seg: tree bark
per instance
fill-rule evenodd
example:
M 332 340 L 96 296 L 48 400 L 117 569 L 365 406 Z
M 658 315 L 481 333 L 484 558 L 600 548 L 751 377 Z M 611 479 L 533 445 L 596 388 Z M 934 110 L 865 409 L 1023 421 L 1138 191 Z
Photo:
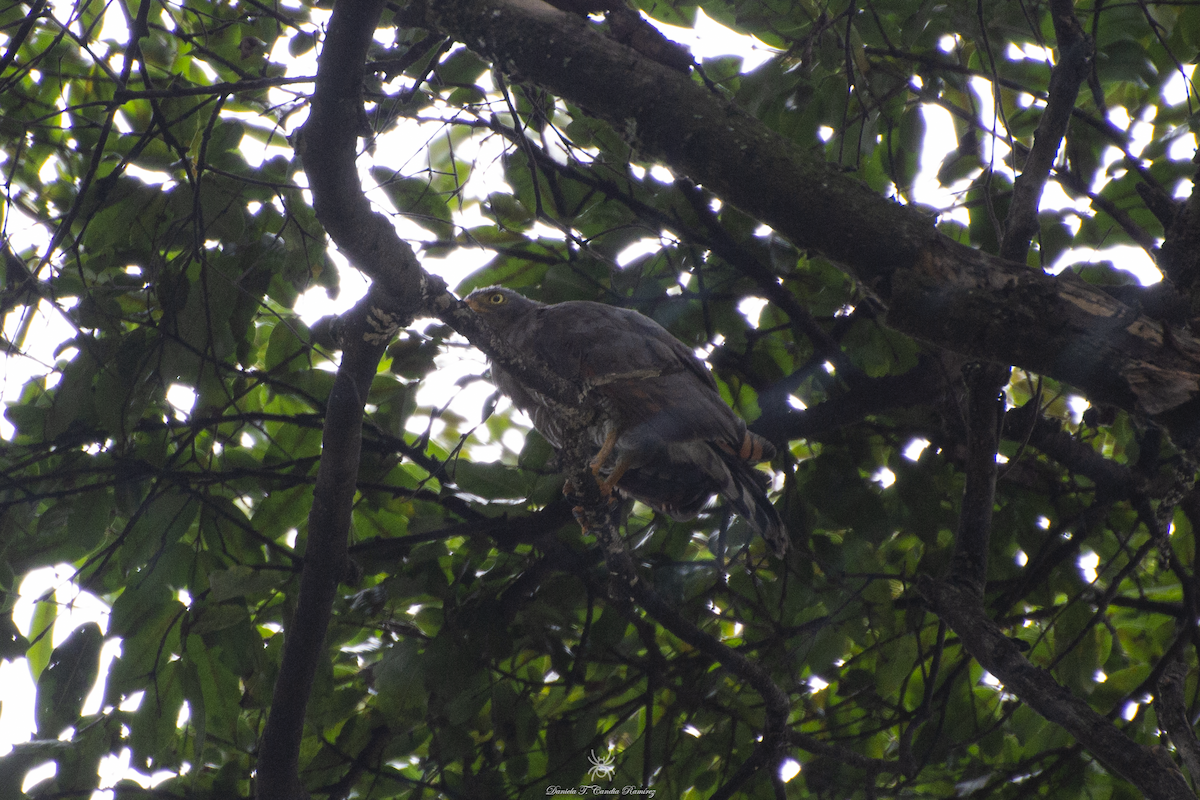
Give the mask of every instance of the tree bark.
M 390 336 L 383 340 L 374 332 L 371 312 L 378 299 L 373 292 L 348 314 L 342 361 L 327 403 L 321 457 L 308 522 L 307 541 L 296 609 L 286 629 L 280 668 L 273 691 L 271 708 L 257 758 L 256 800 L 295 800 L 304 796 L 299 779 L 299 757 L 306 711 L 317 669 L 326 652 L 324 643 L 338 584 L 345 578 L 349 563 L 347 553 L 360 456 L 364 404 L 382 354 Z

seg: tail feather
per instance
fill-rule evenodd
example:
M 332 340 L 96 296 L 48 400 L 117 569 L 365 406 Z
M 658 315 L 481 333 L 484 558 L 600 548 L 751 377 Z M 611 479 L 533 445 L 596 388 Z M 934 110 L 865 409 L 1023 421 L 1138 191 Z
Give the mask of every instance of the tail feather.
M 786 554 L 789 544 L 787 530 L 780 516 L 766 494 L 766 476 L 750 467 L 745 461 L 737 461 L 725 458 L 730 480 L 722 489 L 721 493 L 756 532 L 760 534 L 776 556 L 782 559 Z

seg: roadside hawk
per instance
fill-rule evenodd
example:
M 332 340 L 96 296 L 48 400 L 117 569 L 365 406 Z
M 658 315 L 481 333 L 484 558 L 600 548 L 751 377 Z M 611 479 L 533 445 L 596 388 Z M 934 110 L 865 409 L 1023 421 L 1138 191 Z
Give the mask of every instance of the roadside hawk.
M 767 440 L 747 430 L 746 425 L 722 400 L 712 375 L 690 349 L 653 320 L 633 310 L 576 300 L 546 306 L 500 286 L 475 290 L 464 300 L 483 323 L 517 352 L 538 359 L 559 376 L 580 385 L 596 403 L 600 420 L 587 431 L 598 451 L 591 465 L 605 495 L 615 489 L 679 521 L 692 518 L 718 493 L 763 537 L 776 555 L 782 556 L 787 550 L 787 531 L 765 492 L 769 477 L 751 465 L 773 457 L 775 449 Z M 562 448 L 564 425 L 550 402 L 495 364 L 491 365 L 494 383 L 531 417 L 537 430 L 556 448 Z

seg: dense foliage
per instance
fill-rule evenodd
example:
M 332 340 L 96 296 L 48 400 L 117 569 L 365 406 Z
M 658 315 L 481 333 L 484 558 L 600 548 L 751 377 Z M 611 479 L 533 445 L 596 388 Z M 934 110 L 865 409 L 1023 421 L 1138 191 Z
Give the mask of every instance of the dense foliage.
M 729 404 L 780 447 L 772 495 L 791 532 L 792 552 L 778 561 L 720 506 L 684 524 L 629 503 L 623 538 L 660 608 L 615 593 L 602 550 L 575 522 L 552 449 L 506 401 L 484 402 L 482 362 L 461 360 L 466 342 L 442 322 L 418 321 L 389 344 L 370 389 L 352 517 L 355 572 L 339 589 L 299 748 L 302 784 L 317 798 L 532 797 L 585 784 L 652 789 L 657 797 L 1137 797 L 1141 791 L 985 671 L 917 590 L 918 576 L 954 577 L 978 462 L 978 396 L 997 373 L 967 339 L 948 351 L 889 328 L 886 300 L 823 255 L 785 237 L 639 149 L 637 108 L 617 127 L 419 23 L 419 7 L 385 9 L 361 105 L 359 173 L 432 274 L 483 262 L 454 291 L 501 283 L 548 303 L 583 298 L 639 309 L 706 354 Z M 338 288 L 339 272 L 288 138 L 306 115 L 329 12 L 327 3 L 208 0 L 51 3 L 34 0 L 0 8 L 0 165 L 4 178 L 3 344 L 14 361 L 26 348 L 34 309 L 70 324 L 53 365 L 8 399 L 13 436 L 0 444 L 0 658 L 26 658 L 38 684 L 37 738 L 0 757 L 0 797 L 18 797 L 28 770 L 53 760 L 57 774 L 26 790 L 29 797 L 91 797 L 102 759 L 128 749 L 136 771 L 174 773 L 150 791 L 129 776 L 116 787 L 117 797 L 247 797 L 297 594 L 338 342 L 327 321 L 309 327 L 292 308 L 303 291 Z M 948 190 L 938 229 L 980 251 L 1001 252 L 1020 175 L 1064 60 L 1059 40 L 1073 21 L 1084 65 L 1062 147 L 1051 148 L 1036 227 L 1016 258 L 1035 270 L 1092 258 L 1089 249 L 1128 244 L 1143 269 L 1167 253 L 1175 266 L 1173 291 L 1145 294 L 1108 261 L 1075 268 L 1077 277 L 1174 326 L 1194 316 L 1183 265 L 1198 244 L 1176 211 L 1194 173 L 1190 65 L 1200 43 L 1200 5 L 1151 3 L 996 3 L 643 1 L 640 9 L 654 21 L 689 27 L 699 12 L 769 47 L 770 57 L 748 71 L 739 57 L 701 58 L 689 78 L 898 204 L 918 204 L 918 167 Z M 1195 556 L 1200 507 L 1188 445 L 1148 416 L 1019 365 L 996 382 L 1006 396 L 994 497 L 985 497 L 986 612 L 1033 662 L 1134 741 L 1178 761 L 1188 744 L 1165 737 L 1163 675 L 1174 676 L 1183 714 L 1197 713 L 1196 658 Z M 106 628 L 84 625 L 54 649 L 55 598 L 44 598 L 31 621 L 11 617 L 22 578 L 36 568 L 66 563 L 76 584 L 111 606 Z M 773 700 L 723 653 L 753 664 L 786 699 L 786 747 L 764 756 L 758 746 Z M 103 640 L 120 640 L 99 712 L 81 716 Z M 927 137 L 953 129 L 957 143 L 940 166 L 918 162 Z M 191 409 L 167 401 L 173 386 L 195 391 Z M 706 638 L 681 636 L 680 618 Z

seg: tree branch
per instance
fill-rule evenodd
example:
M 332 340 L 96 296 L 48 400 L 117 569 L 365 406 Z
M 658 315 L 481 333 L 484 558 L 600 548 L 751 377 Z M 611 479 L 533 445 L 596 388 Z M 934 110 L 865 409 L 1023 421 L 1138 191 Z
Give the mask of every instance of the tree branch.
M 298 771 L 305 712 L 318 665 L 322 656 L 336 588 L 348 568 L 347 545 L 360 456 L 364 403 L 384 349 L 399 326 L 409 324 L 422 305 L 428 281 L 411 248 L 397 235 L 388 218 L 372 211 L 359 183 L 356 167 L 357 121 L 363 118 L 361 91 L 366 54 L 383 7 L 381 0 L 343 0 L 335 6 L 321 55 L 311 113 L 298 142 L 319 220 L 346 256 L 373 279 L 372 291 L 342 320 L 343 358 L 327 405 L 320 462 L 308 526 L 308 538 L 296 610 L 287 627 L 283 655 L 259 752 L 256 787 L 258 800 L 292 800 L 303 795 Z
M 1154 706 L 1159 722 L 1166 731 L 1180 756 L 1195 785 L 1200 780 L 1200 743 L 1197 739 L 1190 720 L 1184 692 L 1184 685 L 1188 672 L 1186 662 L 1177 656 L 1160 676 L 1154 701 Z
M 988 552 L 998 470 L 996 461 L 1005 402 L 1000 392 L 1007 382 L 1010 369 L 989 364 L 976 366 L 968 378 L 968 455 L 966 469 L 966 480 L 949 579 L 981 598 L 986 585 Z
M 759 399 L 762 416 L 750 426 L 753 431 L 773 441 L 785 441 L 816 436 L 859 421 L 869 415 L 928 403 L 944 395 L 947 387 L 947 366 L 945 359 L 923 354 L 914 368 L 903 374 L 859 379 L 847 392 L 803 410 L 795 410 L 785 403 L 786 396 L 795 388 L 794 382 L 787 378 L 760 393 Z
M 868 757 L 845 747 L 824 742 L 812 736 L 791 729 L 787 734 L 789 744 L 820 756 L 829 758 L 873 774 L 899 774 L 905 771 L 904 766 L 898 761 Z
M 324 641 L 338 584 L 344 579 L 348 565 L 347 548 L 359 462 L 364 402 L 388 340 L 377 334 L 374 316 L 378 296 L 372 291 L 348 314 L 342 360 L 328 401 L 321 456 L 308 523 L 308 536 L 296 610 L 287 627 L 280 669 L 274 687 L 270 712 L 258 754 L 256 792 L 257 800 L 293 800 L 304 795 L 299 782 L 299 755 L 306 709 L 318 665 L 324 654 Z
M 1072 0 L 1051 0 L 1050 7 L 1058 44 L 1058 62 L 1052 70 L 1048 90 L 1048 101 L 1034 135 L 1034 143 L 1014 184 L 1012 201 L 1000 250 L 1000 257 L 1016 261 L 1024 261 L 1032 238 L 1038 231 L 1037 211 L 1044 188 L 1066 130 L 1081 86 L 1088 76 L 1092 57 L 1092 42 L 1084 33 L 1074 13 Z
M 1038 402 L 1030 401 L 1024 405 L 1005 412 L 1003 432 L 1006 438 L 1025 441 L 1072 472 L 1088 477 L 1096 484 L 1096 494 L 1110 501 L 1128 498 L 1138 486 L 1138 478 L 1129 467 L 1106 457 L 1087 441 L 1082 441 L 1063 429 L 1060 421 L 1043 417 Z
M 383 0 L 341 0 L 336 5 L 320 57 L 310 115 L 295 143 L 297 152 L 301 156 L 313 196 L 314 210 L 326 231 L 347 258 L 375 281 L 391 300 L 393 327 L 407 326 L 421 308 L 427 275 L 423 272 L 410 245 L 399 237 L 390 219 L 372 210 L 359 181 L 356 165 L 358 137 L 365 134 L 361 123 L 365 123 L 362 89 L 367 52 L 382 11 Z
M 1050 673 L 1031 664 L 996 624 L 984 614 L 977 598 L 958 588 L 925 577 L 920 581 L 919 590 L 931 609 L 957 634 L 965 650 L 1017 697 L 1048 720 L 1063 727 L 1106 767 L 1134 785 L 1150 800 L 1196 800 L 1183 778 L 1168 759 L 1158 757 L 1149 749 L 1133 741 L 1087 704 L 1056 682 Z

